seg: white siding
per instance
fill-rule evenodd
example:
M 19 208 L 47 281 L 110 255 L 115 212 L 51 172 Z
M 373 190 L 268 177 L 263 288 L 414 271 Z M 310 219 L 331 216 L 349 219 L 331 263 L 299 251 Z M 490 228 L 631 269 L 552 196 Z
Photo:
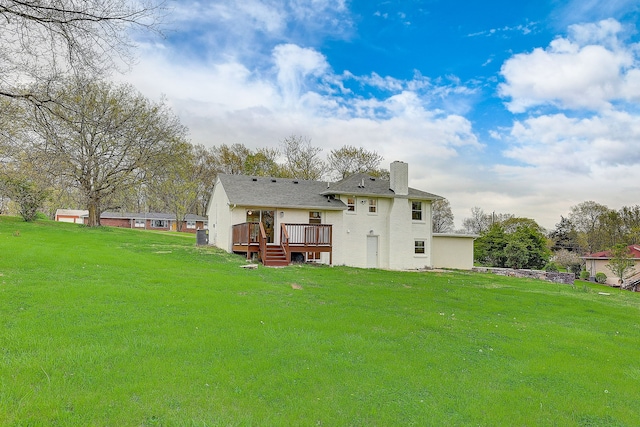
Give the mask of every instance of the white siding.
M 342 211 L 322 211 L 322 223 L 332 225 L 333 247 L 333 264 L 367 268 L 367 236 L 377 236 L 378 244 L 378 267 L 393 270 L 438 267 L 469 269 L 473 266 L 473 238 L 453 240 L 440 237 L 434 238 L 431 231 L 431 201 L 421 199 L 423 212 L 421 221 L 412 221 L 411 199 L 406 197 L 386 198 L 377 198 L 377 213 L 369 213 L 369 197 L 356 197 L 356 212 Z M 275 243 L 280 243 L 280 224 L 285 223 L 305 224 L 309 222 L 309 211 L 314 209 L 285 209 L 230 205 L 224 189 L 219 180 L 216 184 L 208 210 L 211 244 L 228 251 L 232 250 L 232 225 L 246 222 L 246 209 L 275 210 Z M 425 241 L 425 254 L 415 254 L 415 240 Z M 323 263 L 329 264 L 329 253 L 323 253 L 320 258 Z M 348 196 L 343 195 L 339 197 L 346 205 Z
M 461 236 L 451 235 L 434 235 L 432 248 L 433 254 L 433 268 L 446 268 L 470 270 L 473 266 L 473 258 L 474 236 L 460 235 Z
M 232 221 L 232 216 L 235 210 L 233 206 L 229 206 L 229 201 L 221 182 L 217 179 L 214 189 L 208 208 L 207 214 L 210 232 L 210 244 L 214 245 L 229 252 L 232 250 L 232 237 L 231 233 Z

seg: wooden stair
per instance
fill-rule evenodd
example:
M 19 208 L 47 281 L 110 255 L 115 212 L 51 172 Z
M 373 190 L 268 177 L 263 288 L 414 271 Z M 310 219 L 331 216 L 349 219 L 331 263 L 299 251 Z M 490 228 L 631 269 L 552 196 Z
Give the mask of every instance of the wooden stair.
M 263 265 L 272 267 L 285 266 L 289 265 L 286 255 L 283 249 L 280 245 L 266 245 L 266 253 L 262 257 L 262 261 Z

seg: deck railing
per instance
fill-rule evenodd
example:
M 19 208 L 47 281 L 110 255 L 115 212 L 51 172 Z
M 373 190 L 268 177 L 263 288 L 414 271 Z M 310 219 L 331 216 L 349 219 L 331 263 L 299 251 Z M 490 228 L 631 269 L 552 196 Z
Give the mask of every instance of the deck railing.
M 283 224 L 283 228 L 286 228 L 288 235 L 288 243 L 291 245 L 319 246 L 332 246 L 332 225 L 328 224 Z
M 259 222 L 246 222 L 232 226 L 233 240 L 233 245 L 247 245 L 251 243 L 259 243 Z
M 267 242 L 267 237 L 265 229 L 262 223 L 260 221 L 259 226 L 259 255 L 258 255 L 261 259 L 263 263 L 265 262 Z
M 291 253 L 289 247 L 290 238 L 288 233 L 287 226 L 286 224 L 282 224 L 281 229 L 280 244 L 285 254 L 288 263 L 292 262 L 291 261 Z

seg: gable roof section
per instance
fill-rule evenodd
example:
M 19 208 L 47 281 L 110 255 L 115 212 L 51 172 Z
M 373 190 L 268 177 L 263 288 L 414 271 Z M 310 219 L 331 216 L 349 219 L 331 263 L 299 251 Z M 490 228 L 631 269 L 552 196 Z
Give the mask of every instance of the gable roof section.
M 346 206 L 342 201 L 333 199 L 322 193 L 327 187 L 327 182 L 292 179 L 288 178 L 256 177 L 241 175 L 233 175 L 219 174 L 218 178 L 224 189 L 230 204 L 235 205 L 254 207 L 266 207 L 312 209 L 325 210 L 345 210 Z
M 443 197 L 409 187 L 409 194 L 406 196 L 397 196 L 390 188 L 390 181 L 379 178 L 373 177 L 367 174 L 362 173 L 358 173 L 343 179 L 335 183 L 331 183 L 329 188 L 324 188 L 322 195 L 355 195 L 393 198 L 395 197 L 428 200 L 436 200 L 443 199 Z
M 589 254 L 583 257 L 585 259 L 596 259 L 607 260 L 611 259 L 612 255 L 611 251 L 601 251 L 591 254 Z M 640 259 L 640 246 L 636 245 L 629 245 L 628 248 L 630 252 L 631 258 Z

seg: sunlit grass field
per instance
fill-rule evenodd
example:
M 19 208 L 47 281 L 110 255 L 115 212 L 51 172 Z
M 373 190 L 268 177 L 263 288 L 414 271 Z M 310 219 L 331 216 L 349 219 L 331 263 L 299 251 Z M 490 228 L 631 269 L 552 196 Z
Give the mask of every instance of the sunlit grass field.
M 244 259 L 212 248 L 195 247 L 195 237 L 108 228 L 95 229 L 46 221 L 27 224 L 16 218 L 0 217 L 0 425 L 125 426 L 413 426 L 640 426 L 640 295 L 578 282 L 574 286 L 464 272 L 395 272 L 338 267 L 298 266 L 276 269 L 243 270 Z

